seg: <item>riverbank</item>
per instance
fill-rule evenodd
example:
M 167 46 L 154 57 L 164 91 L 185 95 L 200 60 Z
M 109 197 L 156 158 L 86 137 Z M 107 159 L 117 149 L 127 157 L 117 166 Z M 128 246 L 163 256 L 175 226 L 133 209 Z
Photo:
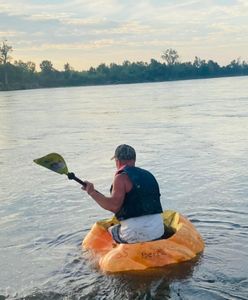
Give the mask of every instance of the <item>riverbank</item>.
M 101 64 L 95 68 L 91 67 L 88 71 L 76 71 L 69 66 L 63 71 L 59 71 L 53 68 L 52 62 L 47 61 L 43 61 L 41 66 L 43 66 L 40 72 L 36 72 L 34 64 L 21 62 L 14 64 L 8 63 L 5 65 L 0 65 L 0 90 L 19 90 L 43 88 L 68 87 L 101 85 L 124 84 L 141 83 L 160 82 L 184 80 L 203 79 L 240 76 L 248 76 L 248 64 L 244 61 L 233 61 L 229 64 L 225 66 L 221 66 L 217 63 L 211 60 L 207 61 L 198 59 L 193 62 L 177 63 L 172 64 L 164 63 L 151 59 L 150 63 L 142 62 L 136 62 L 132 63 L 127 60 L 120 65 L 113 63 L 109 65 Z
M 89 87 L 92 86 L 102 86 L 117 85 L 128 84 L 157 83 L 177 81 L 198 80 L 207 79 L 235 77 L 239 77 L 248 76 L 248 74 L 244 75 L 242 75 L 238 74 L 239 75 L 214 76 L 208 77 L 187 78 L 181 79 L 174 79 L 162 80 L 154 81 L 156 80 L 150 81 L 145 81 L 125 82 L 113 82 L 99 83 L 95 83 L 89 84 L 91 83 L 84 84 L 84 83 L 76 85 L 57 85 L 51 86 L 53 85 L 45 86 L 41 86 L 36 84 L 34 85 L 28 85 L 23 84 L 20 86 L 16 85 L 5 88 L 2 86 L 0 86 L 0 92 L 8 91 L 29 90 L 53 88 L 59 88 L 87 86 Z

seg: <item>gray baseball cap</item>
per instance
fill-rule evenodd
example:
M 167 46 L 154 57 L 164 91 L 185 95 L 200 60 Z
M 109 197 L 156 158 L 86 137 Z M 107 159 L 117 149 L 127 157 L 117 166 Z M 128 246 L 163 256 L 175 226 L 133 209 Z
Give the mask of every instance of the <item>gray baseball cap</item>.
M 123 144 L 121 144 L 116 148 L 114 156 L 110 159 L 117 159 L 121 161 L 130 160 L 136 160 L 136 153 L 134 148 L 129 145 Z

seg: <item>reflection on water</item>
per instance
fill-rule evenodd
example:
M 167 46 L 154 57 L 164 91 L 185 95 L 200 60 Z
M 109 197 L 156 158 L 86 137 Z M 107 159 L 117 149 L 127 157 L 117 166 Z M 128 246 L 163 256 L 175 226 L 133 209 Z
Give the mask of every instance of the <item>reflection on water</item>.
M 118 295 L 124 291 L 128 293 L 126 298 L 135 299 L 170 299 L 171 295 L 170 284 L 173 282 L 178 282 L 183 281 L 189 278 L 193 275 L 194 267 L 196 267 L 200 261 L 200 257 L 198 257 L 193 260 L 186 262 L 179 265 L 173 265 L 162 268 L 152 269 L 154 270 L 148 270 L 145 272 L 136 272 L 114 276 L 114 286 L 123 288 L 117 288 L 116 295 Z M 120 295 L 118 299 L 123 299 L 125 295 Z M 179 296 L 179 290 L 178 292 L 178 297 Z
M 59 286 L 53 286 L 50 281 L 47 281 L 41 289 L 34 290 L 28 295 L 21 297 L 16 296 L 16 299 L 71 299 L 115 299 L 119 300 L 126 299 L 171 299 L 172 293 L 171 295 L 170 284 L 173 282 L 182 282 L 192 276 L 194 269 L 200 261 L 200 257 L 198 257 L 193 260 L 183 263 L 179 266 L 175 265 L 168 266 L 165 268 L 150 269 L 145 272 L 135 272 L 121 273 L 113 275 L 109 274 L 101 274 L 96 270 L 88 269 L 79 258 L 73 258 L 71 262 L 66 264 L 62 270 L 55 272 L 51 275 L 56 278 L 60 285 L 60 289 L 57 291 Z M 180 299 L 180 289 L 176 293 Z M 85 277 L 87 274 L 87 283 Z
M 248 291 L 248 247 L 247 228 L 248 208 L 247 162 L 248 150 L 248 111 L 247 107 L 248 83 L 247 77 L 130 85 L 5 92 L 0 93 L 0 170 L 1 174 L 0 205 L 0 299 L 100 299 L 247 299 Z M 77 183 L 69 182 L 67 178 L 36 166 L 32 160 L 51 152 L 58 152 L 65 158 L 69 169 L 80 177 L 94 182 L 98 190 L 107 194 L 115 169 L 111 158 L 116 145 L 124 142 L 132 145 L 137 149 L 138 165 L 152 171 L 159 180 L 163 207 L 179 211 L 190 219 L 202 235 L 206 244 L 205 252 L 194 261 L 145 272 L 109 275 L 101 273 L 93 261 L 88 260 L 86 253 L 81 251 L 81 241 L 95 221 L 112 215 L 101 209 L 83 193 Z

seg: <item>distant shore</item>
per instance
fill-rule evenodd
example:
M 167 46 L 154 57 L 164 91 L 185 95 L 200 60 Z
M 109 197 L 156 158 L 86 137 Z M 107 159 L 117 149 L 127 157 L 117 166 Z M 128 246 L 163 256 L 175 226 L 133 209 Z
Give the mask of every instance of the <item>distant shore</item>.
M 125 61 L 121 64 L 111 63 L 110 65 L 102 64 L 95 68 L 91 67 L 88 71 L 75 71 L 67 62 L 64 66 L 64 71 L 59 71 L 54 68 L 52 62 L 46 60 L 41 62 L 40 67 L 41 71 L 36 71 L 36 65 L 32 62 L 15 61 L 14 63 L 7 62 L 0 64 L 0 91 L 45 88 L 65 87 L 86 86 L 103 85 L 160 82 L 180 80 L 201 79 L 238 76 L 248 76 L 248 63 L 239 59 L 231 61 L 227 66 L 221 66 L 212 60 L 205 61 L 195 56 L 194 62 L 178 62 L 178 56 L 175 50 L 170 49 L 165 53 L 169 56 L 163 55 L 165 62 L 160 62 L 152 58 L 149 63 L 145 62 L 133 62 Z
M 195 77 L 172 79 L 162 80 L 140 81 L 136 81 L 130 82 L 132 81 L 121 82 L 117 82 L 115 81 L 102 83 L 104 82 L 94 83 L 83 83 L 75 85 L 76 84 L 72 85 L 67 84 L 63 85 L 52 85 L 50 84 L 46 86 L 47 85 L 43 85 L 33 84 L 35 85 L 24 84 L 20 85 L 16 84 L 12 86 L 11 85 L 6 88 L 2 86 L 0 86 L 0 92 L 8 91 L 27 90 L 37 89 L 54 88 L 76 87 L 80 87 L 80 86 L 84 87 L 91 86 L 101 86 L 127 84 L 151 83 L 166 82 L 178 81 L 185 80 L 209 79 L 219 78 L 234 77 L 239 77 L 248 76 L 248 74 L 237 74 L 235 75 L 227 75 L 217 76 L 199 77 Z

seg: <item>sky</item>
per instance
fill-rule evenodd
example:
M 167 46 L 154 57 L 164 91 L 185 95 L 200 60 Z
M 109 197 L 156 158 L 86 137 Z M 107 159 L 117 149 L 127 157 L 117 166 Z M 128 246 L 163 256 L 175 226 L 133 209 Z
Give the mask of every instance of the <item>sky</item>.
M 65 63 L 69 63 L 75 70 L 87 70 L 91 66 L 95 67 L 102 63 L 109 64 L 113 62 L 121 64 L 124 60 L 149 62 L 152 58 L 162 62 L 161 55 L 167 49 L 171 48 L 177 50 L 181 62 L 194 60 L 195 56 L 208 60 L 212 59 L 221 65 L 225 65 L 238 58 L 248 61 L 248 0 L 110 0 L 0 0 L 0 41 L 6 40 L 13 48 L 11 55 L 13 60 L 31 61 L 36 63 L 37 67 L 44 60 L 50 60 L 56 69 L 62 70 Z

